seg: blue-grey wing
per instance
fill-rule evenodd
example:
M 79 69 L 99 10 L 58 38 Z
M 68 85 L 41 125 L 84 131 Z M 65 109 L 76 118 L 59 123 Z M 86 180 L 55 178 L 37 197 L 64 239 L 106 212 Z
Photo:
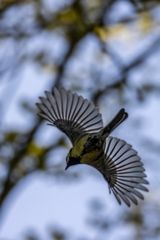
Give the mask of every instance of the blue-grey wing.
M 140 158 L 137 154 L 137 152 L 133 149 L 131 145 L 120 139 L 112 137 L 108 137 L 106 140 L 105 155 L 105 167 L 104 178 L 108 181 L 110 192 L 112 191 L 116 198 L 119 203 L 125 202 L 127 206 L 131 206 L 131 202 L 137 205 L 138 203 L 137 198 L 144 199 L 143 194 L 139 191 L 149 191 L 144 185 L 149 183 L 146 179 L 145 169 L 144 168 Z
M 93 104 L 93 103 L 76 94 L 66 90 L 63 88 L 58 89 L 54 88 L 53 92 L 45 92 L 46 97 L 40 97 L 40 103 L 36 103 L 39 110 L 39 115 L 49 122 L 49 124 L 55 126 L 65 133 L 70 139 L 73 145 L 77 138 L 86 133 L 95 133 L 101 130 L 103 126 L 102 117 L 98 110 Z

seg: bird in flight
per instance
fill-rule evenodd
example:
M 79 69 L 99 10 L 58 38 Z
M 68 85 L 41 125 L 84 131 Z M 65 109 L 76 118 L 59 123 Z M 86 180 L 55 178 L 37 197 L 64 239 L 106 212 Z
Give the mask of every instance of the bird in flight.
M 102 117 L 98 110 L 93 104 L 93 103 L 82 97 L 63 88 L 54 88 L 52 92 L 45 91 L 45 97 L 40 97 L 40 102 L 36 104 L 38 108 L 38 114 L 43 118 L 48 121 L 49 125 L 55 126 L 66 134 L 72 142 L 72 146 L 66 158 L 67 165 L 65 169 L 66 169 L 73 165 L 80 164 L 86 164 L 95 168 L 100 172 L 108 183 L 110 194 L 112 191 L 119 204 L 123 202 L 130 208 L 131 203 L 138 204 L 138 199 L 145 199 L 140 191 L 148 191 L 145 185 L 148 183 L 142 161 L 130 144 L 118 138 L 110 136 L 113 130 L 121 124 L 128 116 L 123 107 L 110 122 L 104 128 L 103 125 Z

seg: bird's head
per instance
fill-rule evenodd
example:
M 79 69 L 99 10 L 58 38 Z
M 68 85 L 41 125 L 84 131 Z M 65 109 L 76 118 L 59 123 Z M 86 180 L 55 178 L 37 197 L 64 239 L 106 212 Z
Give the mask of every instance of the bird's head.
M 72 151 L 72 149 L 71 149 L 66 158 L 66 162 L 67 164 L 65 170 L 66 170 L 71 166 L 78 164 L 82 163 L 80 161 L 80 157 L 76 156 L 73 156 Z

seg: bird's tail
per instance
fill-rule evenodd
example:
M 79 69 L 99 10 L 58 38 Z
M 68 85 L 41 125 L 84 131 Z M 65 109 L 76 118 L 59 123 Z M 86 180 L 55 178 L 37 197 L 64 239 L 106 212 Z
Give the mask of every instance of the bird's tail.
M 124 111 L 126 110 L 123 107 L 110 122 L 107 126 L 102 129 L 102 136 L 106 137 L 117 127 L 128 117 L 128 113 Z

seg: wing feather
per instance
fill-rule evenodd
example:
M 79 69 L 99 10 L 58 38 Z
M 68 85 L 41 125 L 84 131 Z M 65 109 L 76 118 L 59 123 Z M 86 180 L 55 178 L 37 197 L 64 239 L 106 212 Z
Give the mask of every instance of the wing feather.
M 109 185 L 110 192 L 112 191 L 116 198 L 119 203 L 124 202 L 129 207 L 133 202 L 136 206 L 138 203 L 138 198 L 144 200 L 143 194 L 139 191 L 143 191 L 147 192 L 149 190 L 143 185 L 149 182 L 145 179 L 146 177 L 145 170 L 142 163 L 140 158 L 137 154 L 137 152 L 133 149 L 131 145 L 120 139 L 112 137 L 108 137 L 106 140 L 105 155 L 105 173 L 103 174 Z
M 58 89 L 54 88 L 53 92 L 45 92 L 46 97 L 40 97 L 40 103 L 36 103 L 39 110 L 39 115 L 46 120 L 51 124 L 55 126 L 65 133 L 69 137 L 73 144 L 76 140 L 78 138 L 82 135 L 86 133 L 95 133 L 101 130 L 103 126 L 102 118 L 101 115 L 92 103 L 80 96 L 75 93 L 68 91 L 63 88 Z

